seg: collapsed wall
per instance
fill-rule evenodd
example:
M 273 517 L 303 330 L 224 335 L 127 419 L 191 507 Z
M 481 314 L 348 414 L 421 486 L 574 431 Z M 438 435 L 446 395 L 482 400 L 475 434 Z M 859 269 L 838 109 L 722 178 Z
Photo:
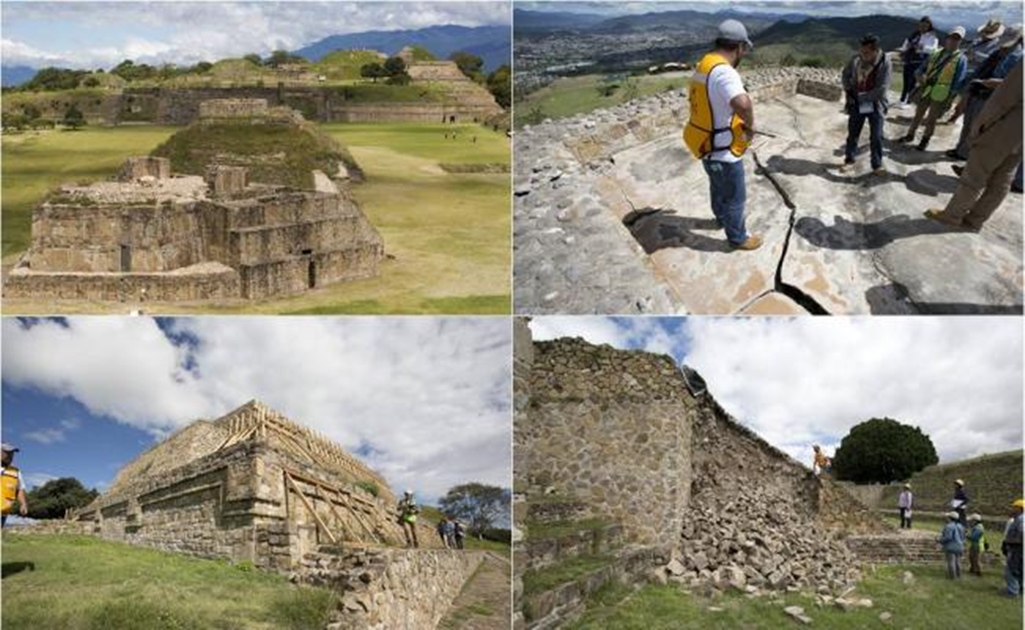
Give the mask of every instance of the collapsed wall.
M 880 533 L 888 530 L 869 511 L 830 479 L 819 477 L 728 415 L 708 392 L 691 393 L 684 375 L 671 357 L 590 344 L 578 338 L 530 343 L 524 320 L 517 321 L 514 470 L 517 498 L 514 514 L 519 537 L 526 533 L 526 543 L 517 548 L 517 573 L 522 559 L 542 572 L 549 559 L 531 554 L 531 518 L 544 513 L 549 496 L 563 497 L 553 505 L 572 513 L 557 515 L 558 520 L 600 518 L 620 523 L 624 540 L 671 547 L 673 557 L 660 576 L 695 586 L 732 587 L 751 591 L 781 589 L 793 586 L 839 593 L 859 578 L 858 560 L 842 540 L 850 533 Z

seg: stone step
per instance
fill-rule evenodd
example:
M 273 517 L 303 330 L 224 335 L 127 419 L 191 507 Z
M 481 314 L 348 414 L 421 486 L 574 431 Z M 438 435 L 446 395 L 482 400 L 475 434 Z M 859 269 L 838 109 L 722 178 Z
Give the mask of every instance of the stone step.
M 531 592 L 529 588 L 532 572 L 524 576 L 526 592 L 523 597 L 523 611 L 529 630 L 548 630 L 562 626 L 580 615 L 589 596 L 608 584 L 615 581 L 631 584 L 643 581 L 653 574 L 653 569 L 665 560 L 663 551 L 653 547 L 632 547 L 620 550 L 617 555 L 608 557 L 606 561 L 567 580 L 545 589 Z M 540 574 L 563 570 L 587 560 L 585 556 L 578 556 L 541 570 Z
M 595 520 L 558 523 L 547 526 L 539 524 L 532 526 L 528 524 L 525 544 L 527 551 L 528 569 L 534 570 L 543 568 L 573 557 L 584 555 L 604 555 L 623 546 L 624 540 L 624 531 L 621 524 Z
M 581 501 L 569 498 L 563 499 L 545 499 L 540 500 L 528 499 L 526 510 L 526 521 L 537 523 L 553 523 L 580 520 L 587 517 L 589 510 L 588 505 Z
M 880 563 L 929 563 L 944 562 L 945 558 L 942 548 L 936 541 L 939 533 L 917 532 L 913 534 L 899 533 L 890 535 L 848 536 L 845 541 L 848 547 L 861 561 Z M 999 563 L 1002 559 L 999 549 L 994 548 L 991 543 L 991 552 L 980 554 L 982 564 Z M 967 564 L 967 548 L 962 561 Z

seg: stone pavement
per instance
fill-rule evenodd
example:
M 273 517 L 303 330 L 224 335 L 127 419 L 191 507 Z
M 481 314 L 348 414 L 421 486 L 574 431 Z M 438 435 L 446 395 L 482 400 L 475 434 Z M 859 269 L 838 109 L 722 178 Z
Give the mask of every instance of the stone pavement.
M 502 630 L 510 627 L 511 609 L 510 589 L 511 581 L 511 565 L 506 559 L 488 551 L 476 572 L 465 585 L 437 627 L 442 630 Z
M 836 79 L 826 71 L 786 69 L 744 75 L 755 97 L 758 126 L 777 137 L 758 137 L 746 159 L 748 229 L 765 236 L 765 244 L 755 252 L 731 252 L 711 214 L 707 179 L 701 165 L 685 150 L 680 135 L 688 113 L 685 92 L 677 91 L 525 129 L 517 136 L 514 195 L 515 307 L 518 313 L 610 313 L 781 314 L 1022 313 L 1022 196 L 1012 193 L 980 234 L 952 230 L 922 217 L 924 209 L 944 206 L 957 182 L 942 152 L 954 145 L 960 126 L 940 125 L 927 152 L 885 141 L 884 176 L 869 173 L 867 127 L 863 134 L 858 164 L 849 172 L 839 171 L 847 124 L 839 102 L 819 99 Z M 883 136 L 896 139 L 905 133 L 912 111 L 894 111 L 887 118 Z M 797 88 L 797 77 L 806 77 L 812 89 Z

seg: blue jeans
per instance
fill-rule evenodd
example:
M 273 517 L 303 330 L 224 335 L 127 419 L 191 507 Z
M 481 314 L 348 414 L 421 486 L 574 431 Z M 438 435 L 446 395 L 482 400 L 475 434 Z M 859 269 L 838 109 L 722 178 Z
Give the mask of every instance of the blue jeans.
M 1023 164 L 1019 162 L 1019 165 L 1015 174 L 1012 186 L 1016 191 L 1021 192 L 1023 184 Z
M 914 60 L 910 61 L 905 61 L 903 68 L 903 84 L 900 102 L 907 102 L 910 95 L 914 89 L 915 85 L 915 73 L 924 60 Z
M 723 227 L 728 240 L 732 245 L 737 246 L 745 242 L 749 238 L 745 227 L 744 210 L 746 195 L 744 168 L 743 161 L 731 162 L 722 162 L 705 159 L 702 163 L 709 178 L 711 203 L 713 213 Z
M 845 163 L 854 163 L 860 135 L 867 118 L 870 129 L 870 144 L 871 166 L 875 170 L 882 166 L 882 154 L 883 150 L 882 141 L 883 115 L 878 106 L 872 112 L 867 114 L 856 112 L 849 115 L 848 130 L 845 153 Z
M 1022 595 L 1022 547 L 1018 545 L 1016 549 L 1012 547 L 1009 551 L 1007 558 L 1004 575 L 1006 583 L 1006 594 L 1015 596 Z

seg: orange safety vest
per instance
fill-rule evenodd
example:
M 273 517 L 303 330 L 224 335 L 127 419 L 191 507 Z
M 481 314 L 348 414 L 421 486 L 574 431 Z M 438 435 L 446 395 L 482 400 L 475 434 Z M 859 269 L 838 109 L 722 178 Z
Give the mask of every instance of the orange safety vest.
M 6 515 L 12 512 L 14 504 L 17 498 L 17 494 L 19 486 L 19 469 L 13 466 L 3 467 L 2 476 L 2 481 L 0 481 L 0 486 L 2 486 L 2 513 Z
M 736 113 L 731 114 L 729 126 L 724 128 L 714 128 L 714 114 L 709 96 L 708 83 L 712 70 L 721 65 L 730 63 L 722 56 L 716 53 L 708 53 L 702 58 L 690 80 L 688 97 L 690 105 L 690 116 L 683 133 L 683 141 L 695 157 L 702 159 L 715 151 L 728 149 L 734 156 L 741 157 L 750 144 L 743 134 L 743 121 Z M 729 146 L 713 146 L 715 135 L 727 131 L 733 133 Z

